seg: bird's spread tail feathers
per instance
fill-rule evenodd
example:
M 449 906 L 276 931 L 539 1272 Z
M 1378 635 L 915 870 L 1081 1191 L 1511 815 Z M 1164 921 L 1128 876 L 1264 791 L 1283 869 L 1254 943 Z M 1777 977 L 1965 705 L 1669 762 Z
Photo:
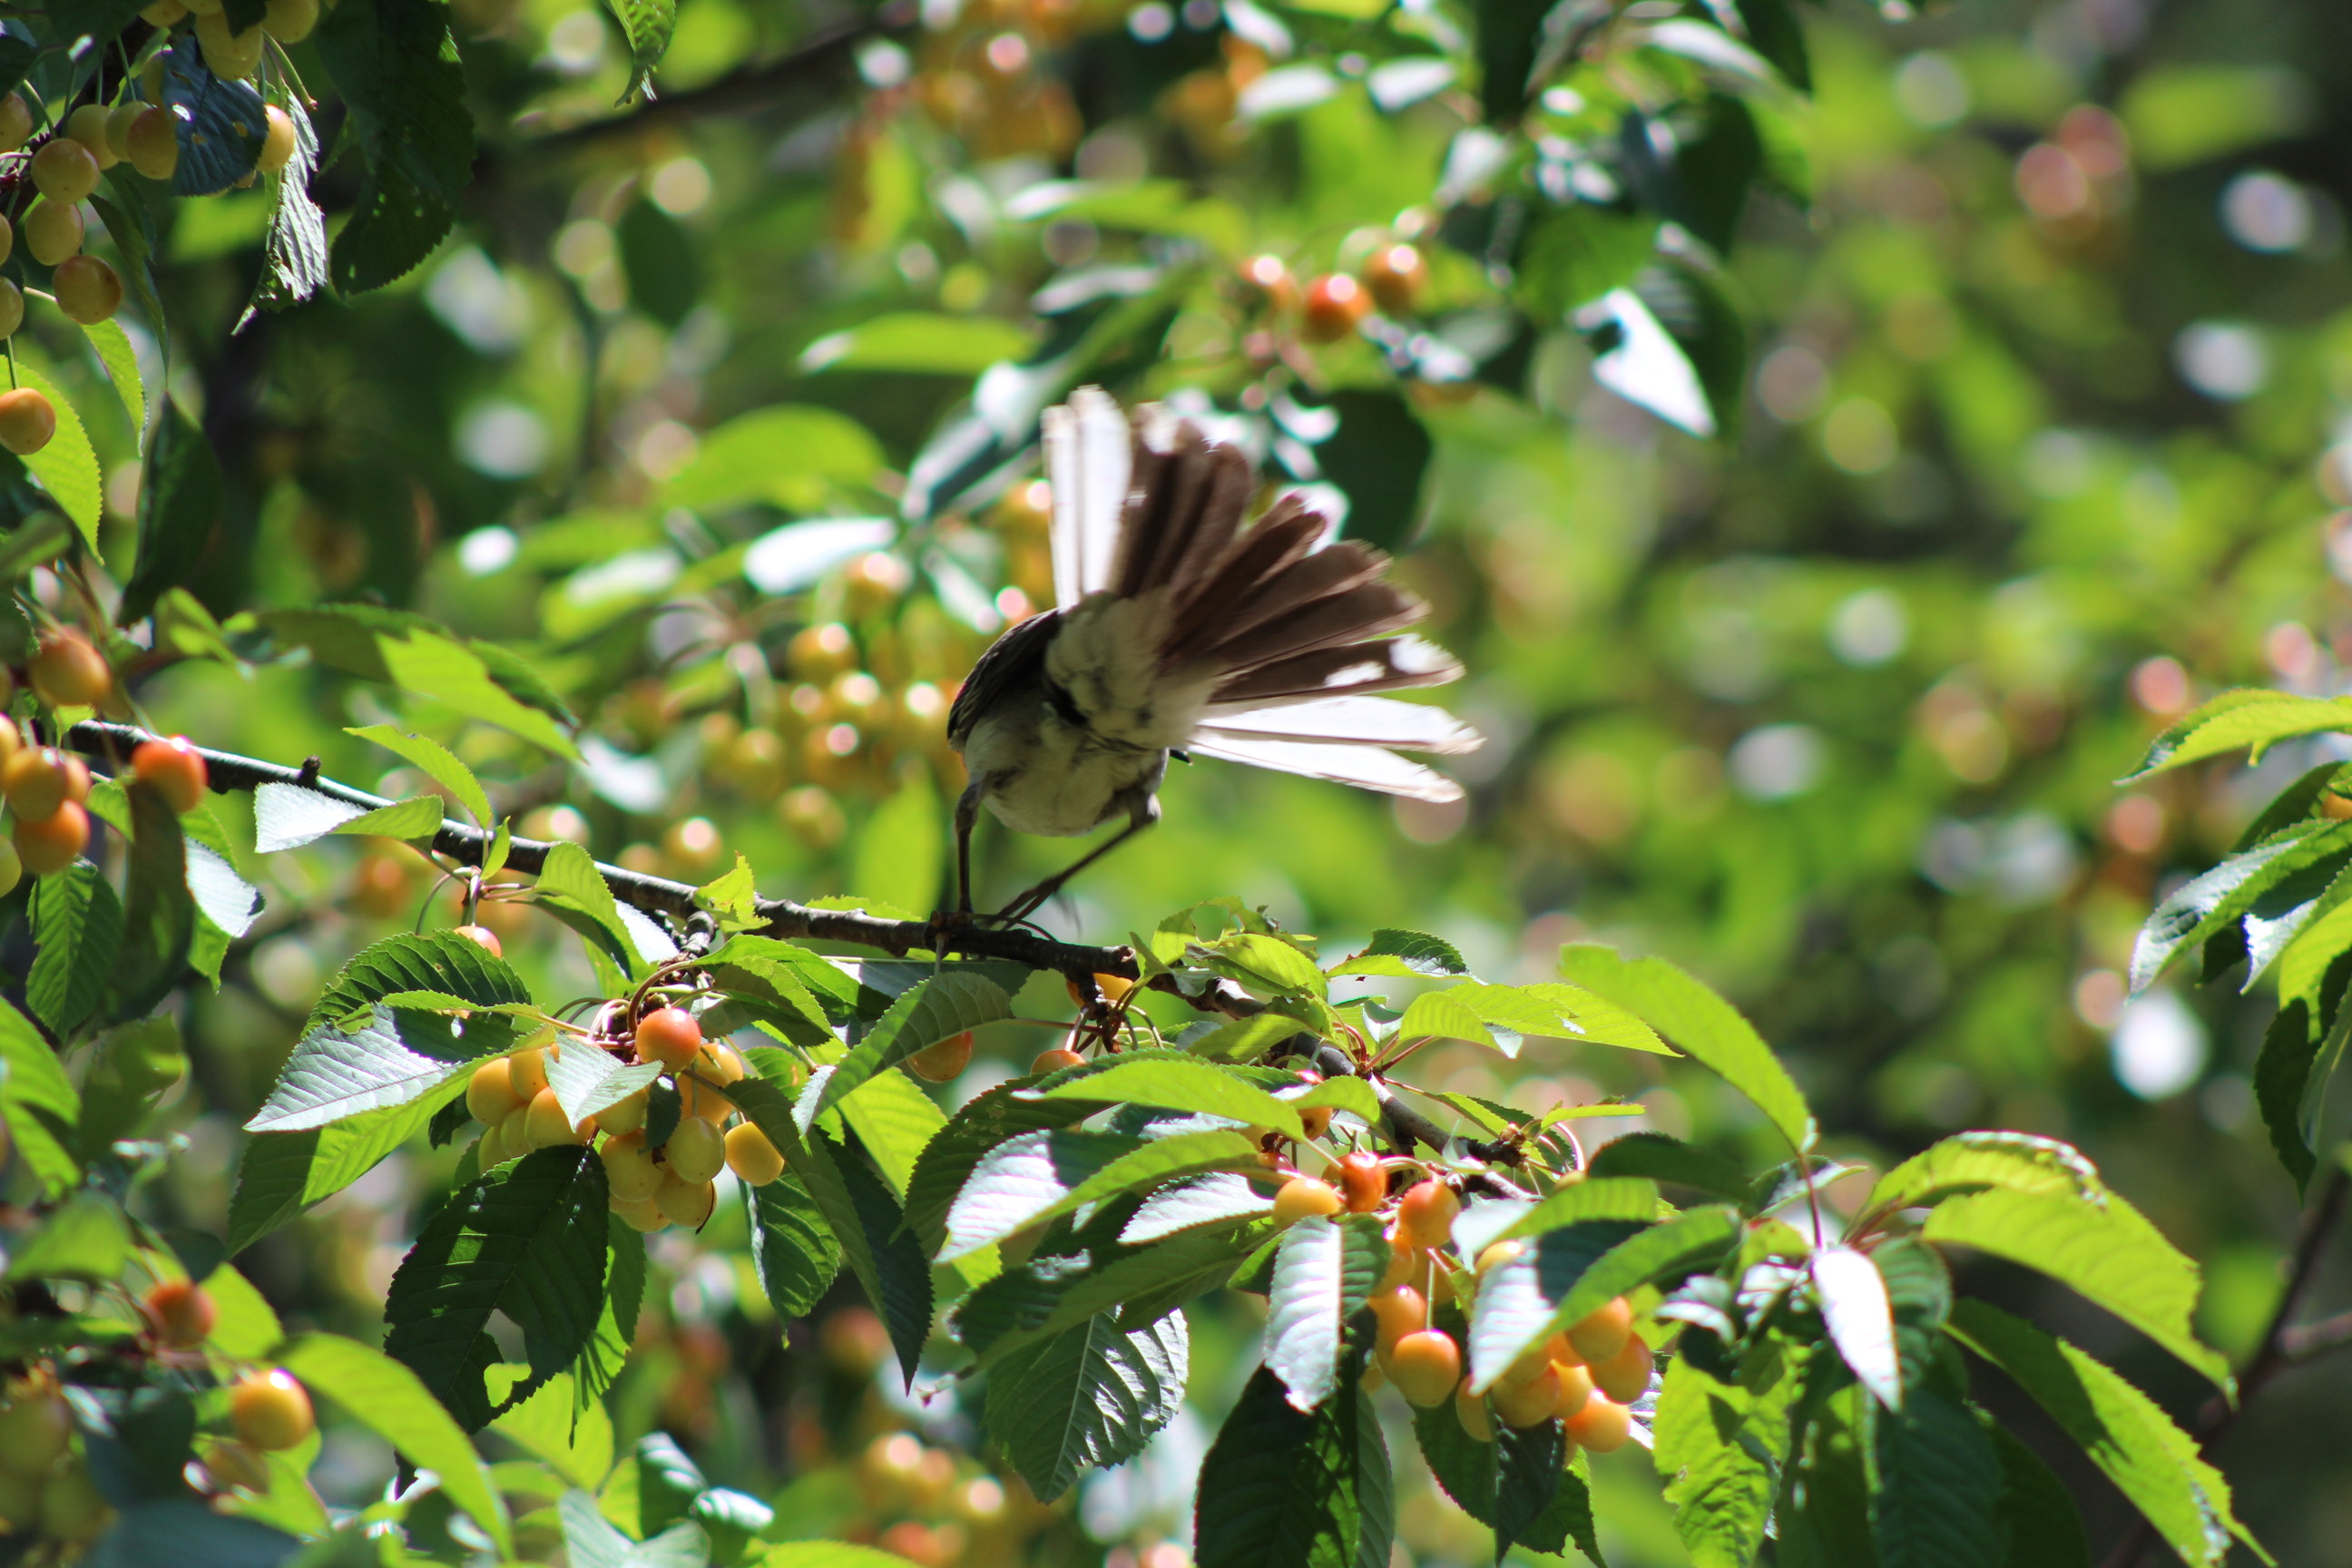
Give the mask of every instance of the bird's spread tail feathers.
M 1107 393 L 1084 387 L 1045 416 L 1045 449 L 1054 494 L 1053 544 L 1055 591 L 1066 618 L 1051 670 L 1104 737 L 1150 747 L 1186 745 L 1198 753 L 1431 801 L 1459 799 L 1459 785 L 1392 749 L 1459 753 L 1480 744 L 1478 733 L 1439 710 L 1372 694 L 1454 680 L 1461 667 L 1433 645 L 1397 634 L 1425 617 L 1427 605 L 1384 577 L 1389 558 L 1358 541 L 1330 541 L 1331 522 L 1294 493 L 1283 496 L 1254 524 L 1244 523 L 1255 485 L 1247 457 L 1157 405 L 1139 410 L 1131 425 Z

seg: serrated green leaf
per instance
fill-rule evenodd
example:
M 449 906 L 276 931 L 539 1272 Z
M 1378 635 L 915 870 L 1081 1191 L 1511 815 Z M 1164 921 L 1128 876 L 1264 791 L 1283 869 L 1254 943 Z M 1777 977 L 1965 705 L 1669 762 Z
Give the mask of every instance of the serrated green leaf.
M 391 724 L 379 724 L 346 729 L 346 733 L 384 747 L 411 763 L 449 791 L 478 826 L 488 827 L 495 820 L 487 795 L 471 770 L 439 742 L 428 737 L 406 733 Z
M 215 1326 L 205 1342 L 219 1353 L 241 1361 L 258 1361 L 273 1350 L 284 1340 L 282 1326 L 273 1309 L 245 1276 L 225 1261 L 211 1270 L 201 1281 L 215 1308 Z
M 1803 1384 L 1801 1353 L 1768 1341 L 1745 1356 L 1738 1383 L 1720 1382 L 1685 1355 L 1669 1361 L 1654 1420 L 1654 1461 L 1675 1514 L 1675 1526 L 1696 1568 L 1747 1568 L 1756 1561 L 1791 1444 L 1790 1414 Z
M 233 331 L 240 331 L 262 310 L 280 310 L 311 299 L 327 284 L 330 253 L 323 213 L 310 195 L 310 182 L 317 171 L 320 153 L 317 134 L 300 94 L 290 91 L 282 79 L 274 78 L 263 86 L 266 99 L 288 116 L 295 131 L 295 147 L 284 166 L 263 176 L 270 207 L 261 265 L 252 297 Z
M 1382 928 L 1375 931 L 1367 948 L 1328 971 L 1330 976 L 1455 977 L 1470 975 L 1468 966 L 1456 947 L 1440 938 L 1417 931 Z
M 709 1568 L 711 1548 L 709 1534 L 693 1521 L 680 1521 L 641 1542 L 633 1542 L 603 1519 L 594 1500 L 582 1490 L 566 1491 L 557 1510 L 564 1538 L 567 1562 L 573 1568 Z
M 26 985 L 26 998 L 35 1016 L 58 1036 L 70 1036 L 95 1015 L 108 993 L 122 936 L 122 909 L 118 896 L 95 865 L 79 860 L 58 873 L 35 880 L 29 898 L 28 915 L 37 949 Z
M 1279 1379 L 1262 1366 L 1249 1381 L 1202 1463 L 1195 1490 L 1194 1551 L 1197 1568 L 1378 1568 L 1388 1562 L 1393 1536 L 1393 1481 L 1376 1413 L 1358 1384 L 1364 1346 L 1353 1344 L 1338 1394 L 1307 1415 L 1291 1405 Z
M 934 1303 L 931 1268 L 914 1236 L 903 1229 L 903 1213 L 878 1176 L 851 1152 L 837 1148 L 821 1131 L 810 1136 L 807 1146 L 819 1158 L 832 1162 L 861 1233 L 873 1276 L 867 1287 L 877 1310 L 889 1332 L 907 1379 L 910 1384 L 931 1325 Z M 828 1214 L 827 1225 L 840 1234 Z
M 1497 1531 L 1497 1562 L 1514 1542 L 1540 1552 L 1561 1553 L 1572 1540 L 1595 1563 L 1601 1562 L 1594 1532 L 1588 1484 L 1577 1468 L 1564 1468 L 1562 1433 L 1555 1421 L 1519 1430 L 1498 1425 L 1494 1441 L 1481 1442 L 1464 1430 L 1451 1400 L 1412 1413 L 1417 1445 L 1439 1486 L 1471 1518 Z
M 722 932 L 735 932 L 761 923 L 757 910 L 755 877 L 747 858 L 738 853 L 732 869 L 697 889 L 694 900 L 697 907 L 713 914 Z
M 467 1436 L 411 1369 L 377 1350 L 341 1336 L 313 1333 L 297 1338 L 278 1353 L 277 1361 L 314 1393 L 324 1394 L 415 1465 L 436 1472 L 443 1490 L 508 1553 L 513 1552 L 509 1513 Z
M 393 1279 L 386 1304 L 386 1352 L 413 1369 L 467 1431 L 480 1429 L 499 1414 L 488 1396 L 484 1374 L 499 1358 L 487 1328 L 493 1311 L 502 1311 L 522 1330 L 531 1375 L 507 1396 L 514 1404 L 569 1365 L 591 1340 L 604 1300 L 609 1203 L 602 1162 L 592 1151 L 561 1145 L 541 1150 L 484 1174 L 457 1194 L 426 1225 Z
M 2196 1443 L 2140 1390 L 2076 1347 L 1978 1300 L 1961 1300 L 1953 1308 L 1950 1331 L 1968 1348 L 2000 1367 L 2030 1394 L 2156 1528 L 2160 1537 L 2193 1568 L 2221 1568 L 2233 1537 L 2267 1563 L 2273 1561 L 2233 1515 L 2228 1481 L 2200 1457 Z
M 643 977 L 647 961 L 621 913 L 616 899 L 592 858 L 582 846 L 566 841 L 553 844 L 537 877 L 536 902 L 543 906 L 559 905 L 554 912 L 576 911 L 593 924 L 594 932 L 583 931 L 631 979 Z
M 40 393 L 48 399 L 56 417 L 56 429 L 49 441 L 35 452 L 21 457 L 20 461 L 75 525 L 92 557 L 99 555 L 99 527 L 102 513 L 102 490 L 99 462 L 84 425 L 69 399 L 21 353 L 21 343 L 13 362 L 15 384 Z
M 1244 1124 L 1267 1126 L 1297 1140 L 1306 1135 L 1296 1107 L 1232 1073 L 1204 1061 L 1162 1059 L 1118 1063 L 1040 1091 L 1047 1100 L 1063 1099 L 1142 1105 L 1226 1118 Z
M 903 1202 L 919 1157 L 947 1121 L 946 1114 L 908 1074 L 884 1072 L 842 1100 L 835 1110 L 867 1153 L 897 1199 Z
M 437 701 L 466 716 L 500 728 L 567 760 L 577 760 L 577 747 L 546 711 L 518 700 L 489 665 L 487 648 L 469 647 L 424 631 L 413 630 L 404 637 L 380 636 L 378 640 L 382 661 L 391 681 L 403 689 Z M 348 226 L 335 244 L 339 257 L 352 229 Z M 394 0 L 394 4 L 432 5 L 435 0 Z
M 2105 1191 L 2092 1163 L 2071 1146 L 2058 1140 L 2009 1131 L 1975 1131 L 1949 1136 L 1888 1171 L 1873 1188 L 1865 1207 L 1869 1210 L 1888 1210 L 1931 1205 L 1951 1196 L 1995 1189 L 2089 1197 Z
M 2174 890 L 2153 910 L 2137 937 L 2127 975 L 2134 994 L 2152 984 L 2179 952 L 2198 946 L 2259 910 L 2267 897 L 2309 872 L 2322 873 L 2322 883 L 2288 900 L 2291 908 L 2314 900 L 2352 849 L 2352 824 L 2313 821 L 2229 858 Z M 2267 911 L 2275 919 L 2287 910 Z
M 2274 691 L 2242 689 L 2221 693 L 2173 722 L 2153 742 L 2137 768 L 2123 783 L 2242 749 L 2252 748 L 2252 761 L 2258 762 L 2263 750 L 2279 741 L 2309 734 L 2352 729 L 2352 700 L 2309 698 Z
M 1310 1411 L 1328 1397 L 1339 1379 L 1347 1321 L 1365 1304 L 1390 1263 L 1391 1254 L 1377 1215 L 1354 1215 L 1333 1217 L 1311 1216 L 1297 1221 L 1284 1233 L 1277 1247 L 1268 1303 L 1263 1362 L 1281 1380 L 1295 1407 Z
M 236 1253 L 299 1215 L 303 1209 L 343 1189 L 414 1136 L 425 1131 L 435 1113 L 464 1092 L 467 1076 L 460 1071 L 421 1098 L 391 1109 L 306 1131 L 259 1133 L 247 1141 L 228 1213 L 229 1250 Z
M 2317 1165 L 2317 1156 L 2305 1129 L 2305 1113 L 2313 1068 L 2320 1056 L 2325 1034 L 2313 1024 L 2315 1004 L 2300 998 L 2284 1002 L 2268 1026 L 2254 1071 L 2255 1098 L 2269 1140 L 2284 1168 L 2294 1179 L 2299 1195 L 2304 1193 Z M 2338 1028 L 2352 1023 L 2352 1010 L 2339 1014 Z
M 581 1398 L 570 1373 L 560 1374 L 492 1422 L 492 1429 L 519 1444 L 574 1486 L 592 1489 L 602 1485 L 612 1468 L 616 1449 L 612 1420 L 600 1401 Z M 517 1373 L 527 1373 L 527 1368 L 512 1368 Z
M 606 0 L 607 6 L 619 23 L 629 44 L 634 63 L 630 81 L 620 100 L 623 105 L 647 91 L 654 70 L 666 50 L 676 23 L 674 0 Z
M 873 1078 L 932 1045 L 973 1028 L 1011 1016 L 1011 1002 L 1003 989 L 986 979 L 966 973 L 945 973 L 902 994 L 838 1064 L 814 1077 L 794 1109 L 796 1123 L 804 1133 L 825 1110 L 837 1104 Z
M 1625 1254 L 1608 1277 L 1586 1286 L 1587 1276 L 1605 1258 L 1658 1229 L 1648 1221 L 1620 1218 L 1580 1221 L 1531 1237 L 1517 1258 L 1491 1268 L 1480 1284 L 1469 1327 L 1467 1347 L 1472 1392 L 1484 1394 L 1526 1350 L 1577 1321 L 1621 1292 L 1609 1282 L 1675 1267 L 1696 1266 L 1696 1259 L 1719 1256 L 1725 1245 L 1725 1211 L 1703 1210 L 1686 1216 L 1663 1239 Z
M 331 834 L 375 836 L 404 840 L 429 839 L 437 833 L 444 819 L 444 804 L 437 796 L 419 795 L 371 810 L 296 785 L 273 782 L 262 784 L 255 792 L 256 850 L 266 855 L 301 847 Z
M 427 257 L 447 229 L 471 180 L 475 144 L 464 75 L 444 8 L 426 0 L 384 0 L 350 12 L 339 7 L 323 12 L 312 40 L 347 104 L 368 173 L 350 220 L 331 245 L 331 272 L 337 289 L 348 294 L 383 286 L 403 276 Z
M 544 1056 L 548 1084 L 572 1126 L 649 1087 L 663 1071 L 658 1063 L 623 1064 L 618 1058 L 583 1040 L 572 1040 L 559 1054 L 551 1049 Z
M 164 592 L 183 584 L 195 568 L 218 523 L 223 501 L 223 484 L 217 460 L 199 425 L 173 400 L 166 398 L 160 411 L 137 502 L 139 525 L 134 568 L 125 586 L 118 623 L 128 625 L 152 612 Z
M 617 1380 L 634 1349 L 646 1284 L 646 1251 L 645 1237 L 616 1215 L 607 1216 L 604 1293 L 593 1336 L 573 1365 L 574 1411 L 581 1414 L 597 1404 Z
M 127 1264 L 132 1246 L 119 1203 L 100 1194 L 88 1191 L 76 1194 L 47 1213 L 28 1237 L 13 1246 L 6 1262 L 5 1278 L 14 1280 L 67 1278 L 95 1284 L 114 1280 Z
M 54 1050 L 37 1026 L 14 1004 L 0 998 L 0 1114 L 14 1144 L 48 1196 L 55 1197 L 80 1183 L 82 1172 L 71 1151 L 77 1141 L 81 1102 Z
M 989 1151 L 1023 1133 L 1069 1127 L 1102 1108 L 1098 1103 L 1070 1103 L 1024 1096 L 1017 1085 L 1001 1085 L 989 1089 L 958 1110 L 923 1148 L 908 1184 L 905 1202 L 907 1222 L 929 1251 L 938 1252 L 947 1243 L 947 1215 L 969 1176 Z
M 1562 949 L 1560 966 L 1566 977 L 1654 1023 L 1675 1045 L 1716 1072 L 1754 1102 L 1795 1150 L 1808 1148 L 1815 1133 L 1811 1114 L 1793 1080 L 1750 1024 L 1719 995 L 1675 965 L 1654 956 L 1629 963 L 1612 950 L 1593 944 L 1571 944 Z
M 2081 1514 L 2067 1486 L 2023 1442 L 1989 1420 L 1984 1425 L 2002 1468 L 2002 1489 L 1999 1510 L 2008 1551 L 2001 1568 L 2089 1568 L 2090 1555 Z
M 775 1182 L 761 1187 L 743 1186 L 751 1228 L 751 1257 L 761 1286 L 777 1314 L 787 1322 L 810 1314 L 837 1275 L 843 1252 L 808 1191 L 789 1170 Z
M 1253 989 L 1273 994 L 1292 994 L 1321 1001 L 1327 990 L 1327 979 L 1309 955 L 1279 935 L 1242 931 L 1197 949 L 1193 956 L 1205 965 Z
M 1276 1236 L 1270 1222 L 1263 1220 L 1228 1231 L 1183 1234 L 1142 1247 L 1055 1286 L 1050 1305 L 1040 1312 L 1034 1300 L 1021 1302 L 1025 1320 L 1017 1324 L 998 1326 L 983 1346 L 973 1345 L 983 1367 L 1038 1338 L 1072 1328 L 1098 1313 L 1109 1313 L 1121 1329 L 1135 1330 L 1231 1281 L 1239 1264 Z M 968 1317 L 973 1307 L 970 1301 L 963 1310 Z
M 951 1261 L 1024 1228 L 1100 1199 L 1179 1177 L 1218 1169 L 1243 1171 L 1258 1168 L 1256 1143 L 1239 1132 L 1215 1131 L 1182 1134 L 1150 1141 L 1107 1132 L 1046 1131 L 1021 1134 L 992 1149 L 976 1164 L 948 1213 L 940 1261 Z
M 2226 1391 L 2235 1387 L 2226 1357 L 2197 1340 L 2193 1320 L 2201 1280 L 2197 1264 L 2173 1247 L 2144 1215 L 2111 1191 L 2092 1198 L 1999 1188 L 1944 1202 L 1931 1214 L 1921 1234 L 1937 1246 L 1966 1245 L 2039 1269 L 2123 1319 Z
M 120 322 L 110 318 L 95 323 L 81 323 L 82 330 L 121 401 L 133 436 L 143 439 L 146 411 L 144 390 L 132 345 Z
M 1087 1469 L 1114 1466 L 1136 1456 L 1181 1409 L 1189 1369 L 1189 1338 L 1183 1314 L 1171 1313 L 1131 1332 L 1120 1330 L 1107 1313 L 1013 1352 L 996 1363 L 989 1374 L 985 1415 L 988 1431 L 1042 1502 L 1052 1502 L 1068 1489 Z
M 1748 1196 L 1750 1178 L 1732 1161 L 1716 1152 L 1691 1145 L 1662 1133 L 1645 1131 L 1630 1133 L 1605 1143 L 1592 1157 L 1587 1170 L 1591 1178 L 1633 1177 L 1692 1187 L 1739 1201 Z
M 2003 1568 L 2005 1545 L 1998 1505 L 2003 1489 L 2002 1463 L 1975 1415 L 1957 1400 L 1935 1389 L 1921 1389 L 1901 1412 L 1881 1411 L 1874 1421 L 1876 1490 L 1874 1497 L 1873 1527 L 1881 1568 Z
M 168 996 L 186 973 L 196 927 L 196 910 L 189 889 L 185 843 L 178 816 L 156 791 L 142 789 L 130 792 L 132 834 L 127 858 L 127 883 L 123 919 L 123 939 L 109 989 L 110 1016 L 116 1023 L 144 1016 Z

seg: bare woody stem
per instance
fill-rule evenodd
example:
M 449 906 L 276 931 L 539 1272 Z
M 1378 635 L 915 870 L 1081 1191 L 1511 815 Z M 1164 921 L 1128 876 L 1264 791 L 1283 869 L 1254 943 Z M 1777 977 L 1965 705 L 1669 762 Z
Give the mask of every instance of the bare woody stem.
M 1023 931 L 963 923 L 944 930 L 924 921 L 887 920 L 855 910 L 814 910 L 788 900 L 761 899 L 755 907 L 763 922 L 758 934 L 852 943 L 901 955 L 914 950 L 931 951 L 944 937 L 953 951 L 966 956 L 1005 960 L 1076 978 L 1103 973 L 1133 979 L 1139 970 L 1128 949 L 1065 943 Z M 297 769 L 230 752 L 197 748 L 215 792 L 252 791 L 268 783 L 299 788 L 362 810 L 375 810 L 394 802 L 319 775 L 315 759 Z M 682 924 L 699 913 L 691 885 L 600 863 L 597 868 L 617 900 Z M 73 725 L 62 739 L 65 746 L 122 766 L 137 744 L 157 737 L 132 725 L 93 721 Z M 460 865 L 480 867 L 493 843 L 493 832 L 445 819 L 430 842 L 431 850 Z M 522 873 L 537 875 L 554 845 L 517 837 L 511 839 L 506 864 Z

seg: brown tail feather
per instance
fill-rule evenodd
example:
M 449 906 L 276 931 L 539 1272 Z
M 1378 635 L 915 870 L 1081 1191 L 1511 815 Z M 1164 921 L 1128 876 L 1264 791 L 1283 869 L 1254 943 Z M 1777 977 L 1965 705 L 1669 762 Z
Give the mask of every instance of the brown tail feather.
M 1307 557 L 1327 526 L 1325 519 L 1291 496 L 1285 496 L 1256 523 L 1240 533 L 1237 542 L 1180 598 L 1165 646 L 1165 661 L 1172 665 L 1196 656 L 1201 647 L 1219 637 L 1215 623 L 1223 612 L 1260 581 Z
M 1224 670 L 1239 672 L 1321 649 L 1363 642 L 1408 627 L 1427 616 L 1427 605 L 1391 584 L 1375 581 L 1312 603 L 1297 613 L 1266 625 L 1244 641 L 1221 643 L 1215 658 Z
M 1431 658 L 1434 650 L 1412 638 L 1396 638 L 1357 644 L 1348 644 L 1280 659 L 1227 677 L 1212 693 L 1213 703 L 1267 703 L 1349 694 L 1366 694 L 1447 683 L 1460 676 L 1460 667 L 1449 658 Z
M 1248 465 L 1241 454 L 1227 447 L 1209 444 L 1194 426 L 1178 425 L 1171 448 L 1163 456 L 1150 451 L 1145 430 L 1139 429 L 1136 443 L 1136 472 L 1150 479 L 1134 486 L 1122 530 L 1121 557 L 1111 583 L 1116 593 L 1128 598 L 1172 581 L 1203 538 L 1231 538 L 1247 498 Z M 1240 480 L 1237 497 L 1232 476 L 1237 469 Z
M 1380 578 L 1387 558 L 1359 542 L 1341 542 L 1307 557 L 1260 581 L 1238 602 L 1210 624 L 1197 658 L 1213 665 L 1226 664 L 1228 649 L 1252 649 L 1264 628 L 1278 626 L 1325 601 L 1350 592 Z

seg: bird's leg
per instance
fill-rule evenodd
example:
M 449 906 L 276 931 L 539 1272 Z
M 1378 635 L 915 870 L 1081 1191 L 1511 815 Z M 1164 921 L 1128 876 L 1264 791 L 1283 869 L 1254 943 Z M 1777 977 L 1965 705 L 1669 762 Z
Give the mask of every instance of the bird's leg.
M 1060 872 L 1040 882 L 996 914 L 993 919 L 1009 921 L 1021 921 L 1055 896 L 1067 881 L 1128 840 L 1159 821 L 1160 812 L 1156 792 L 1144 794 L 1131 809 L 1129 825 Z
M 968 917 L 972 912 L 971 867 L 971 844 L 980 809 L 984 780 L 974 775 L 959 797 L 954 813 L 954 826 L 957 847 L 957 914 Z

